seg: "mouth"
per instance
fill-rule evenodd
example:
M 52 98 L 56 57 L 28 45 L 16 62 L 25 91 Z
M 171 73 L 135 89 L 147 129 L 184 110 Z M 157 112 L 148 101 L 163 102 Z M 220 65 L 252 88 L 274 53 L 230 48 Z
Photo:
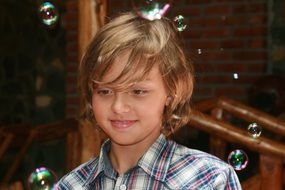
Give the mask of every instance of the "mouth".
M 125 129 L 131 127 L 135 122 L 136 124 L 137 120 L 110 120 L 111 124 L 114 128 L 121 129 Z

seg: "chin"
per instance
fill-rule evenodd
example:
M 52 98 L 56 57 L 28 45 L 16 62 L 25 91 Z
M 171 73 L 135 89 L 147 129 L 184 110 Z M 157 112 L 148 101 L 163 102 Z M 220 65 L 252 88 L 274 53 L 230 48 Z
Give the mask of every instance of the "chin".
M 115 138 L 111 139 L 113 143 L 123 146 L 129 146 L 137 144 L 139 142 L 135 139 L 113 139 Z

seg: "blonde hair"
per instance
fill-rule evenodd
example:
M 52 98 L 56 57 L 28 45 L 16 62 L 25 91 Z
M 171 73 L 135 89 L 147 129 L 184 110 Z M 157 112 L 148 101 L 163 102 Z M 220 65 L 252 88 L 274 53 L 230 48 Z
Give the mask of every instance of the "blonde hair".
M 161 73 L 168 92 L 172 100 L 169 105 L 165 108 L 163 118 L 163 124 L 165 128 L 173 127 L 172 129 L 184 125 L 188 122 L 191 109 L 190 104 L 193 88 L 193 70 L 191 61 L 187 60 L 181 45 L 178 40 L 176 27 L 170 20 L 164 17 L 158 20 L 149 21 L 133 13 L 129 12 L 120 15 L 112 20 L 100 29 L 95 36 L 93 40 L 90 44 L 79 66 L 79 87 L 81 95 L 83 108 L 81 114 L 83 118 L 96 123 L 95 119 L 93 115 L 91 105 L 93 91 L 97 84 L 101 82 L 102 78 L 110 68 L 116 57 L 122 55 L 123 52 L 128 51 L 130 54 L 127 62 L 121 74 L 114 80 L 109 83 L 119 83 L 118 85 L 123 86 L 142 79 L 146 76 L 155 64 L 158 64 Z M 138 78 L 129 77 L 125 79 L 126 75 L 131 76 L 134 71 L 139 73 Z

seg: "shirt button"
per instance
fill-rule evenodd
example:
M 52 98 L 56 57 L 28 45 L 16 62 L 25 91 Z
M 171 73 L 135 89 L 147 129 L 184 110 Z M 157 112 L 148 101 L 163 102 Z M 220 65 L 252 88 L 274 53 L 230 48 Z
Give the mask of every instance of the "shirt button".
M 126 190 L 126 188 L 127 190 L 126 185 L 122 184 L 124 185 L 120 185 L 120 190 Z

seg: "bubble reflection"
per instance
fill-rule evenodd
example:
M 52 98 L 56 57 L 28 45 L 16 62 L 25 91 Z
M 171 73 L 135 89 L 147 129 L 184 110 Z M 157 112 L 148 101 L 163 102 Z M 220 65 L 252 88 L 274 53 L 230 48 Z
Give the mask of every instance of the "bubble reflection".
M 239 74 L 237 73 L 233 73 L 233 77 L 235 80 L 239 79 Z
M 52 3 L 48 2 L 45 2 L 41 4 L 38 10 L 40 19 L 41 19 L 42 23 L 48 26 L 52 26 L 55 25 L 58 20 L 59 17 L 58 12 L 56 8 Z
M 251 123 L 248 127 L 247 129 L 249 134 L 254 138 L 258 138 L 261 134 L 262 133 L 262 129 L 261 126 L 260 126 L 256 123 Z
M 238 170 L 242 170 L 247 167 L 248 163 L 248 158 L 247 154 L 242 150 L 238 149 L 233 151 L 228 155 L 228 162 L 234 169 L 240 171 Z
M 202 49 L 197 49 L 197 53 L 200 54 L 202 54 Z
M 132 3 L 133 6 L 137 13 L 142 17 L 149 20 L 161 19 L 169 10 L 171 6 L 171 1 L 169 0 L 149 0 L 145 1 L 137 0 L 133 0 Z
M 45 167 L 41 167 L 37 168 L 29 175 L 28 180 L 28 184 L 29 190 L 54 190 L 56 189 L 55 186 L 57 179 L 56 180 L 56 175 L 52 171 Z
M 177 30 L 180 31 L 180 32 L 185 30 L 187 26 L 185 22 L 185 18 L 181 15 L 179 15 L 175 17 L 174 20 L 174 21 L 176 25 Z

